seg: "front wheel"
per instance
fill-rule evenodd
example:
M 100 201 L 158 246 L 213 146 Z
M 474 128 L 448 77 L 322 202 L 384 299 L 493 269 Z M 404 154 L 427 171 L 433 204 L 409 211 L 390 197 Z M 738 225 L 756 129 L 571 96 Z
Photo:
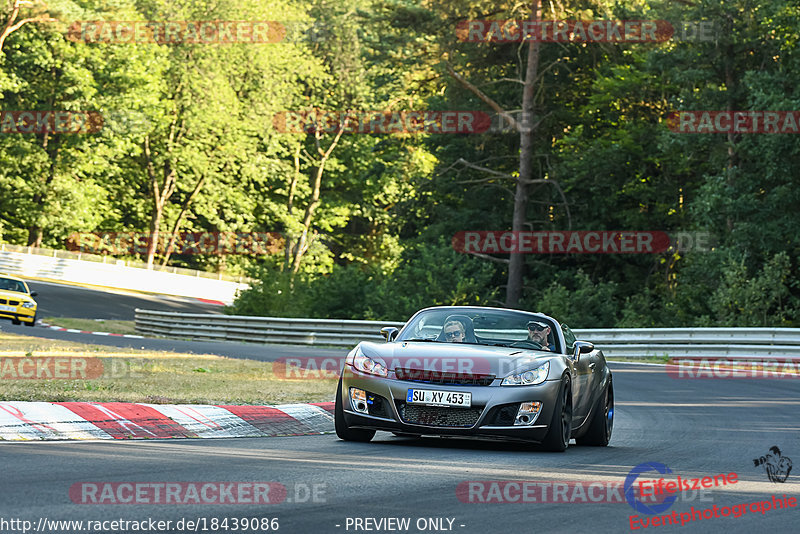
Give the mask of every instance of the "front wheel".
M 35 326 L 36 322 L 36 317 L 35 315 L 33 319 L 31 322 L 27 323 L 25 323 L 26 326 L 31 327 Z
M 605 394 L 600 397 L 595 407 L 595 411 L 586 434 L 576 440 L 577 445 L 598 446 L 607 446 L 610 440 L 613 428 L 614 408 L 614 399 L 613 384 L 609 379 L 609 383 L 605 390 Z
M 337 389 L 335 405 L 334 420 L 336 433 L 339 438 L 346 441 L 368 442 L 375 436 L 375 430 L 359 429 L 353 429 L 348 426 L 344 418 L 342 399 L 342 379 L 340 378 Z
M 569 377 L 565 375 L 562 379 L 556 403 L 547 434 L 542 443 L 542 447 L 546 450 L 554 452 L 564 452 L 568 447 L 571 436 L 572 414 L 572 397 Z

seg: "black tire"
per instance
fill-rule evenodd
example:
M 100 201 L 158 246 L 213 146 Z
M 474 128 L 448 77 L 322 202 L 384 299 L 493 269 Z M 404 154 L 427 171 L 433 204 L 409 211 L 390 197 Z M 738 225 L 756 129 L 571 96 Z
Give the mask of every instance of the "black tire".
M 571 436 L 572 413 L 573 413 L 570 381 L 569 377 L 565 375 L 562 379 L 561 386 L 551 420 L 547 434 L 541 445 L 544 450 L 555 452 L 564 452 L 568 447 Z
M 345 422 L 342 403 L 342 379 L 340 378 L 337 389 L 334 418 L 336 434 L 341 439 L 346 441 L 365 442 L 369 442 L 375 435 L 376 430 L 356 429 L 349 428 Z
M 609 379 L 609 383 L 605 390 L 605 392 L 598 400 L 595 406 L 595 411 L 586 433 L 582 437 L 575 439 L 577 444 L 583 446 L 607 446 L 610 440 L 613 429 L 614 405 L 614 399 L 613 384 Z
M 21 323 L 21 321 L 17 319 L 12 319 L 11 321 L 13 325 L 20 325 Z
M 34 316 L 33 321 L 29 323 L 25 323 L 26 326 L 31 327 L 35 326 L 36 322 L 36 316 Z

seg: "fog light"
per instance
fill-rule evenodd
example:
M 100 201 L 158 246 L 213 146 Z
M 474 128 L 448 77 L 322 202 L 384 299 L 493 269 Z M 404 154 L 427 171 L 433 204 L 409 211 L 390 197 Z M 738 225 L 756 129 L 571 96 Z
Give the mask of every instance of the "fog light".
M 530 425 L 534 423 L 541 409 L 542 403 L 540 402 L 526 402 L 521 404 L 515 419 L 514 425 L 519 426 Z
M 357 388 L 350 388 L 350 394 L 351 404 L 354 410 L 361 413 L 368 414 L 367 399 L 365 391 Z

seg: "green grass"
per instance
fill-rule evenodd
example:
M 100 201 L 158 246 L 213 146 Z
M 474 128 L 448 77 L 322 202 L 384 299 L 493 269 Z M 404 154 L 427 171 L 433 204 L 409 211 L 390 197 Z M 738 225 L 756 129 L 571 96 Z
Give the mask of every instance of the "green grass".
M 18 336 L 0 332 L 0 400 L 37 401 L 65 401 L 173 403 L 234 404 L 279 404 L 301 402 L 321 402 L 334 400 L 337 379 L 284 380 L 273 375 L 272 363 L 207 355 L 199 355 L 117 348 L 54 340 L 49 340 Z M 51 379 L 33 379 L 15 378 L 21 359 L 30 358 L 59 358 L 89 358 L 80 361 L 88 370 L 85 378 Z

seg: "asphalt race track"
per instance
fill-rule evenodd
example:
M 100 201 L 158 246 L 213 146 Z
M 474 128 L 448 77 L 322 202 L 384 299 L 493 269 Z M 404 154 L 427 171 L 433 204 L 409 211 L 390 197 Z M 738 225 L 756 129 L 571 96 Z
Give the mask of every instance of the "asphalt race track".
M 657 515 L 734 506 L 784 496 L 800 498 L 799 466 L 782 483 L 769 481 L 764 467 L 754 463 L 776 445 L 785 457 L 800 462 L 800 379 L 678 379 L 668 376 L 662 366 L 612 363 L 616 395 L 615 429 L 609 448 L 570 447 L 564 454 L 541 452 L 523 445 L 433 438 L 418 440 L 380 433 L 368 444 L 341 442 L 335 435 L 199 440 L 152 440 L 108 442 L 0 442 L 0 532 L 21 532 L 20 525 L 2 522 L 16 519 L 31 521 L 34 529 L 40 520 L 172 521 L 171 525 L 150 532 L 226 531 L 211 521 L 228 518 L 227 531 L 264 532 L 265 519 L 277 518 L 280 533 L 392 532 L 533 533 L 546 532 L 631 532 L 630 515 L 647 516 L 634 510 L 620 493 L 607 493 L 615 502 L 595 502 L 584 493 L 563 492 L 558 502 L 541 502 L 541 492 L 524 498 L 514 485 L 498 486 L 487 481 L 543 483 L 585 482 L 620 487 L 634 466 L 647 462 L 662 463 L 673 471 L 667 478 L 692 478 L 737 473 L 738 483 L 706 490 L 684 492 L 674 504 Z M 69 488 L 81 482 L 106 483 L 238 483 L 277 482 L 286 488 L 286 499 L 268 504 L 213 504 L 191 501 L 187 504 L 78 504 L 71 499 Z M 131 318 L 134 307 L 204 312 L 219 311 L 219 307 L 189 300 L 103 293 L 35 282 L 43 315 L 101 318 Z M 309 355 L 309 348 L 151 339 L 112 338 L 1 324 L 0 328 L 11 333 L 101 344 L 208 353 L 270 361 L 282 356 Z M 797 532 L 798 507 L 699 520 L 680 526 L 649 526 L 647 532 Z M 99 532 L 138 532 L 131 526 L 107 524 Z M 76 532 L 73 528 L 43 525 L 39 532 Z M 314 354 L 341 355 L 343 350 L 313 348 Z M 256 518 L 256 529 L 242 529 L 241 520 Z M 456 493 L 483 480 L 482 491 Z M 528 502 L 471 502 L 482 498 Z M 639 480 L 663 476 L 651 471 Z M 401 523 L 375 523 L 397 517 Z M 189 527 L 185 521 L 205 521 Z M 85 524 L 83 532 L 95 531 Z
M 135 308 L 190 313 L 222 313 L 222 306 L 203 302 L 195 299 L 136 293 L 112 292 L 46 282 L 28 281 L 31 291 L 37 291 L 38 317 L 61 317 L 115 320 L 133 320 Z
M 39 293 L 36 299 L 39 306 L 38 317 L 68 317 L 77 318 L 133 320 L 135 308 L 190 313 L 221 313 L 222 306 L 202 302 L 196 299 L 126 293 L 109 292 L 44 282 L 29 282 L 31 290 Z M 33 328 L 22 325 L 14 326 L 7 320 L 0 320 L 0 330 L 14 334 L 109 346 L 200 354 L 212 354 L 229 357 L 269 361 L 282 357 L 308 356 L 308 348 L 297 346 L 280 346 L 267 350 L 259 344 L 213 342 L 161 339 L 133 339 L 56 331 L 37 326 Z M 335 356 L 346 354 L 345 350 L 316 348 L 314 353 Z M 102 325 L 98 324 L 97 330 L 103 330 Z
M 40 518 L 63 520 L 172 520 L 171 532 L 177 521 L 204 518 L 209 532 L 212 518 L 229 518 L 228 529 L 232 530 L 233 518 L 278 518 L 280 533 L 395 531 L 416 532 L 447 531 L 484 534 L 500 532 L 628 532 L 633 508 L 624 502 L 592 503 L 571 494 L 575 502 L 480 503 L 462 502 L 455 493 L 460 483 L 470 481 L 623 481 L 633 467 L 644 462 L 662 462 L 683 479 L 737 473 L 739 482 L 718 489 L 688 492 L 662 515 L 671 513 L 771 500 L 773 495 L 800 497 L 797 467 L 784 483 L 769 482 L 763 467 L 756 467 L 753 462 L 777 445 L 785 457 L 800 460 L 800 382 L 796 380 L 680 380 L 668 376 L 660 366 L 612 364 L 617 402 L 615 428 L 609 448 L 570 447 L 564 454 L 539 452 L 523 446 L 470 441 L 400 438 L 380 432 L 370 444 L 345 443 L 330 435 L 252 439 L 186 440 L 112 442 L 0 442 L 2 518 L 30 520 L 35 526 Z M 76 504 L 70 500 L 69 487 L 79 482 L 278 482 L 287 488 L 287 502 L 268 504 Z M 701 520 L 681 526 L 651 526 L 647 532 L 797 532 L 798 507 Z M 379 530 L 369 521 L 354 529 L 356 518 L 411 518 L 408 529 Z M 428 518 L 446 518 L 437 530 L 429 528 Z M 647 479 L 661 476 L 651 471 Z

